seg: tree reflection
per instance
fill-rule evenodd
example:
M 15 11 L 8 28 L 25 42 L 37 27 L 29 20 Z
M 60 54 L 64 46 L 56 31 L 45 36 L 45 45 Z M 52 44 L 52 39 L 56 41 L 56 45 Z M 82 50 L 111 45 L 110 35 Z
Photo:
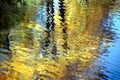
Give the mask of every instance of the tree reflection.
M 53 59 L 58 57 L 55 57 L 57 55 L 56 42 L 55 44 L 54 33 L 54 29 L 55 25 L 54 20 L 54 5 L 52 4 L 54 4 L 53 0 L 47 0 L 45 4 L 46 4 L 46 10 L 47 16 L 46 14 L 47 19 L 46 22 L 46 26 L 47 30 L 45 30 L 46 34 L 46 37 L 42 40 L 41 45 L 42 43 L 42 54 L 45 58 L 45 56 L 49 56 L 50 58 L 50 55 L 54 57 L 51 58 L 53 58 Z
M 100 43 L 105 41 L 101 41 L 104 36 L 107 40 L 108 39 L 108 35 L 112 35 L 109 39 L 113 39 L 113 33 L 109 31 L 111 29 L 107 28 L 101 27 L 102 22 L 105 18 L 109 11 L 109 7 L 111 4 L 111 2 L 107 2 L 102 0 L 98 1 L 99 0 L 90 1 L 92 0 L 58 0 L 57 6 L 59 7 L 55 8 L 55 2 L 54 0 L 50 0 L 42 1 L 42 6 L 46 6 L 45 9 L 46 14 L 43 16 L 46 17 L 45 25 L 43 26 L 36 23 L 35 20 L 36 11 L 37 11 L 36 7 L 31 7 L 31 5 L 33 6 L 32 0 L 25 3 L 29 5 L 28 6 L 27 9 L 23 10 L 23 11 L 22 15 L 16 14 L 13 8 L 9 11 L 13 10 L 12 14 L 15 14 L 20 17 L 17 19 L 12 16 L 12 18 L 10 17 L 5 18 L 7 22 L 5 22 L 2 20 L 4 23 L 1 24 L 7 24 L 7 25 L 12 24 L 12 28 L 10 25 L 10 34 L 9 32 L 9 28 L 5 27 L 7 32 L 3 34 L 1 33 L 0 37 L 5 36 L 3 42 L 2 40 L 2 45 L 9 47 L 8 35 L 9 35 L 12 45 L 10 46 L 14 54 L 10 62 L 4 61 L 3 60 L 3 64 L 1 68 L 5 69 L 9 69 L 8 70 L 7 74 L 4 70 L 0 70 L 6 75 L 8 79 L 12 80 L 14 77 L 16 80 L 45 79 L 53 80 L 82 79 L 92 79 L 94 78 L 88 76 L 87 71 L 92 67 L 94 62 L 98 57 L 100 53 L 101 46 Z M 4 28 L 1 28 L 1 32 L 3 32 Z M 98 76 L 102 76 L 102 74 L 97 74 Z M 14 26 L 15 22 L 18 23 Z M 18 7 L 16 7 L 16 10 L 18 10 Z

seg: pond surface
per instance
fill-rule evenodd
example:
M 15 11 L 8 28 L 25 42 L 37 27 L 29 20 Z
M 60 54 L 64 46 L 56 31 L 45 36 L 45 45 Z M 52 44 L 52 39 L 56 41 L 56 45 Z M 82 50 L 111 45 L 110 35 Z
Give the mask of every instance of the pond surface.
M 12 1 L 8 2 L 0 1 L 0 41 L 0 80 L 120 80 L 120 58 L 119 60 L 120 52 L 120 47 L 119 49 L 120 43 L 120 0 L 109 0 L 105 1 L 101 0 L 61 0 L 45 0 L 37 1 L 32 0 L 20 2 L 20 0 L 17 2 Z

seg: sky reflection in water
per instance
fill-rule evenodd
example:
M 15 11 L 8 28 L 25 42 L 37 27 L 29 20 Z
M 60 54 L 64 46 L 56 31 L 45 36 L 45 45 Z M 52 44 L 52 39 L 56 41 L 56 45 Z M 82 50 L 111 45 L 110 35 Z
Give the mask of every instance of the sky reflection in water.
M 98 63 L 95 64 L 101 63 L 102 64 L 98 67 L 101 68 L 99 73 L 97 74 L 99 74 L 101 71 L 103 75 L 102 75 L 98 77 L 102 79 L 99 80 L 120 80 L 120 8 L 117 7 L 119 6 L 114 6 L 115 10 L 116 11 L 112 10 L 109 12 L 109 17 L 107 19 L 108 22 L 109 24 L 106 25 L 109 26 L 108 29 L 111 28 L 111 30 L 114 34 L 112 41 L 114 43 L 109 42 L 103 43 L 105 44 L 109 46 L 109 47 L 102 49 L 105 50 L 106 50 L 104 54 L 100 55 L 100 58 L 98 59 Z M 104 47 L 106 46 L 102 46 L 100 47 Z M 106 24 L 107 22 L 103 23 Z M 109 23 L 110 21 L 111 23 Z

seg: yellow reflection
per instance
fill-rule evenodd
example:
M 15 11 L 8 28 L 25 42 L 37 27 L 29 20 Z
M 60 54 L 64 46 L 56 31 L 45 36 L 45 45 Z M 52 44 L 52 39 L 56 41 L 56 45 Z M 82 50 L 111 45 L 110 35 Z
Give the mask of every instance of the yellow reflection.
M 22 24 L 17 25 L 16 29 L 12 29 L 11 31 L 10 38 L 11 43 L 12 41 L 11 49 L 13 53 L 12 56 L 11 60 L 9 62 L 5 61 L 4 60 L 2 67 L 0 68 L 8 69 L 8 71 L 1 71 L 6 75 L 4 76 L 0 75 L 0 78 L 4 80 L 37 80 L 41 79 L 48 80 L 67 80 L 65 77 L 67 76 L 83 74 L 82 71 L 85 69 L 89 68 L 92 64 L 94 59 L 98 58 L 96 57 L 98 56 L 94 56 L 98 54 L 100 45 L 100 32 L 99 28 L 101 21 L 104 17 L 105 12 L 104 14 L 103 6 L 102 2 L 89 0 L 89 4 L 84 0 L 65 0 L 65 22 L 61 21 L 62 17 L 58 14 L 60 14 L 59 10 L 55 10 L 55 17 L 54 15 L 55 23 L 55 27 L 54 36 L 52 35 L 55 39 L 57 50 L 58 54 L 59 52 L 58 59 L 56 60 L 48 58 L 50 57 L 45 57 L 41 56 L 42 52 L 38 51 L 41 49 L 42 42 L 41 44 L 40 41 L 44 40 L 47 34 L 44 32 L 45 28 L 42 28 L 38 23 L 37 25 L 34 21 L 34 17 L 35 13 L 33 12 L 36 12 L 34 8 L 26 10 L 26 13 L 24 17 L 24 21 L 20 23 Z M 73 65 L 78 65 L 82 66 L 75 69 L 76 72 L 82 72 L 78 74 L 72 74 L 72 72 L 68 71 L 68 67 L 67 66 L 71 67 Z M 62 30 L 66 27 L 66 33 Z

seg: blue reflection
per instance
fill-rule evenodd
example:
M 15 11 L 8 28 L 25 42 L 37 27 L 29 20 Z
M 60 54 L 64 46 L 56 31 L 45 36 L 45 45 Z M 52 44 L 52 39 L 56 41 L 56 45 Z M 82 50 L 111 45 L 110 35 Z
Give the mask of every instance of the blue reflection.
M 106 55 L 102 55 L 100 59 L 101 60 L 105 59 L 104 60 L 104 64 L 102 66 L 106 67 L 105 68 L 104 70 L 103 68 L 103 75 L 104 73 L 107 77 L 108 75 L 107 80 L 120 80 L 120 56 L 119 58 L 120 54 L 120 9 L 116 9 L 116 11 L 111 11 L 109 14 L 109 18 L 107 19 L 107 23 L 109 23 L 108 27 L 110 27 L 108 28 L 112 30 L 110 31 L 114 33 L 112 34 L 116 34 L 113 36 L 113 39 L 110 37 L 113 41 L 112 40 L 112 45 L 108 44 L 111 42 L 103 42 L 101 48 L 103 51 L 103 46 L 107 51 L 103 54 L 107 54 Z M 105 47 L 105 45 L 103 45 L 103 43 L 109 46 L 110 47 Z M 108 22 L 112 22 L 112 26 L 111 24 L 110 26 L 111 23 Z M 110 39 L 108 38 L 107 38 L 108 40 Z
M 46 25 L 46 6 L 42 5 L 44 6 L 41 6 L 39 10 L 38 10 L 36 22 L 42 26 L 43 27 L 47 26 Z

